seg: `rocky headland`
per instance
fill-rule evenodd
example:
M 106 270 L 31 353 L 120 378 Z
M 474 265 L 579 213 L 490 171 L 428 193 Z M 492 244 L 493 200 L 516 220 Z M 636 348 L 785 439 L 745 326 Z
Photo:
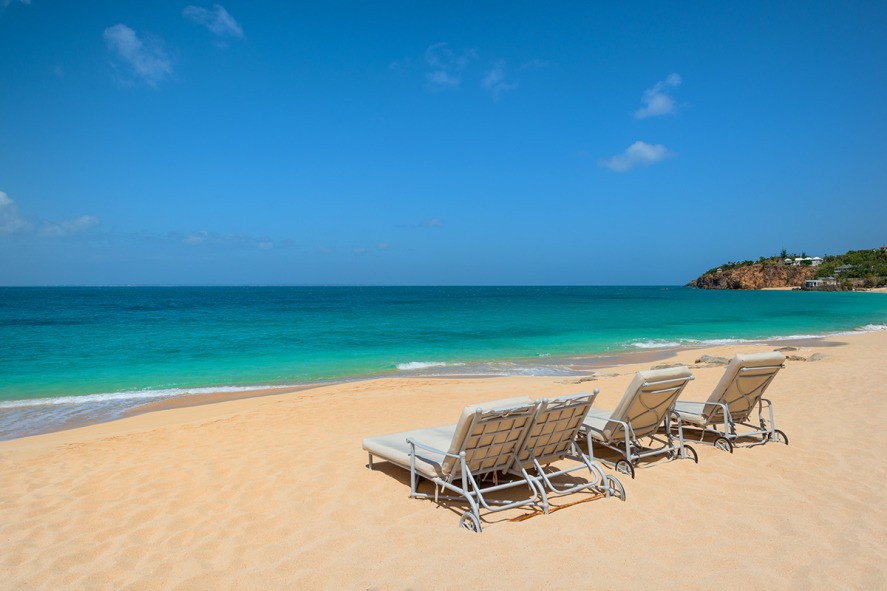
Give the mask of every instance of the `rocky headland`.
M 803 286 L 805 281 L 814 277 L 817 271 L 816 267 L 802 266 L 789 266 L 754 263 L 749 265 L 728 269 L 715 269 L 704 274 L 689 284 L 698 288 L 707 289 L 743 289 L 750 290 L 772 288 L 793 288 Z

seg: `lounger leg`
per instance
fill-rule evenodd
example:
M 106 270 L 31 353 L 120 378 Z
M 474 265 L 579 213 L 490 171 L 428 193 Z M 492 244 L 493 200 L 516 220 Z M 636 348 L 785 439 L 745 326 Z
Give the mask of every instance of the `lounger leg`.
M 369 471 L 374 469 L 373 459 L 373 455 L 370 453 L 368 453 L 368 467 Z

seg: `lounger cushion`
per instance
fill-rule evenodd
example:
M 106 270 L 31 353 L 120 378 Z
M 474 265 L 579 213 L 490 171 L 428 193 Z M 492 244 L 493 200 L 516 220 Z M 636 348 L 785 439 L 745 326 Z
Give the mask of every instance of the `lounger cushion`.
M 764 389 L 759 391 L 754 388 L 770 377 L 785 361 L 785 357 L 782 353 L 774 351 L 765 353 L 749 354 L 737 354 L 729 363 L 722 377 L 711 393 L 706 402 L 726 402 L 735 421 L 745 421 Z M 703 424 L 710 421 L 723 422 L 721 407 L 714 405 L 688 405 L 678 402 L 676 406 L 682 419 L 697 424 Z M 747 370 L 742 375 L 746 382 L 741 388 L 737 380 L 742 369 Z M 762 369 L 756 372 L 752 368 L 773 368 L 777 369 Z M 750 398 L 744 394 L 754 392 Z
M 410 469 L 410 447 L 407 442 L 407 438 L 440 450 L 448 450 L 452 442 L 456 424 L 446 426 L 432 427 L 373 437 L 368 437 L 363 440 L 363 448 L 374 456 L 382 458 L 408 470 Z M 420 448 L 416 448 L 416 471 L 427 478 L 444 477 L 441 465 L 444 459 L 444 455 L 431 452 Z
M 612 411 L 596 409 L 590 409 L 583 423 L 594 440 L 605 441 L 605 433 L 607 429 L 607 425 L 612 415 Z
M 523 396 L 466 406 L 456 424 L 414 430 L 374 437 L 368 437 L 363 440 L 363 448 L 373 455 L 390 461 L 406 469 L 410 469 L 410 447 L 406 440 L 410 438 L 419 443 L 454 454 L 458 454 L 467 435 L 474 415 L 478 410 L 484 412 L 522 406 L 528 407 L 534 404 L 530 398 Z M 454 469 L 458 469 L 458 459 L 416 448 L 416 470 L 426 478 L 447 477 Z
M 685 365 L 657 370 L 639 371 L 627 388 L 620 402 L 612 412 L 592 409 L 586 418 L 585 424 L 593 438 L 606 442 L 624 438 L 623 428 L 617 421 L 630 423 L 638 438 L 644 437 L 655 431 L 662 422 L 668 409 L 680 393 L 680 388 L 672 392 L 665 392 L 661 394 L 651 394 L 657 390 L 685 385 L 688 380 L 692 378 L 692 373 Z M 647 386 L 643 384 L 652 384 L 662 382 L 673 382 Z M 652 411 L 644 403 L 655 407 Z

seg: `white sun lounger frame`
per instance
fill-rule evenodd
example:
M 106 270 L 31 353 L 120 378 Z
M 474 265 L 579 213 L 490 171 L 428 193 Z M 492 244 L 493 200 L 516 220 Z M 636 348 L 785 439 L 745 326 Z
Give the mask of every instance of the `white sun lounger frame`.
M 631 423 L 609 417 L 607 421 L 619 424 L 622 428 L 623 439 L 612 438 L 608 440 L 594 439 L 593 432 L 603 435 L 603 432 L 587 424 L 582 427 L 585 432 L 587 446 L 591 459 L 614 467 L 619 472 L 635 477 L 635 468 L 642 459 L 665 454 L 668 459 L 691 459 L 698 464 L 698 456 L 695 450 L 684 441 L 682 420 L 673 412 L 674 402 L 665 411 L 660 425 L 664 425 L 664 429 L 654 431 L 643 436 L 661 445 L 657 447 L 643 446 Z M 676 398 L 689 382 L 695 378 L 691 375 L 642 382 L 633 392 L 627 392 L 626 395 L 637 396 L 647 388 L 670 384 L 666 387 L 645 391 L 650 395 L 674 393 Z M 614 462 L 594 455 L 594 444 L 603 446 L 623 456 Z M 660 432 L 664 437 L 657 436 Z
M 517 454 L 518 460 L 512 468 L 512 473 L 516 467 L 534 469 L 532 477 L 542 498 L 543 509 L 547 515 L 549 509 L 548 494 L 565 495 L 584 490 L 594 490 L 608 497 L 616 496 L 624 501 L 626 497 L 623 485 L 615 477 L 604 474 L 600 465 L 582 452 L 576 444 L 578 432 L 599 390 L 595 389 L 592 394 L 583 393 L 539 401 L 533 421 L 529 426 L 523 446 Z M 558 478 L 574 472 L 588 470 L 589 481 L 568 485 L 557 483 Z M 550 464 L 567 459 L 573 461 L 576 465 L 558 469 L 547 468 Z
M 788 439 L 784 432 L 776 428 L 774 408 L 771 400 L 762 397 L 763 393 L 768 387 L 784 364 L 778 364 L 746 367 L 740 367 L 733 380 L 737 388 L 745 398 L 757 399 L 743 418 L 733 418 L 727 403 L 722 401 L 677 401 L 676 410 L 684 416 L 684 423 L 691 432 L 700 431 L 699 439 L 694 442 L 710 445 L 731 453 L 735 447 L 751 447 L 765 444 L 771 441 L 781 441 L 788 444 Z M 749 372 L 771 371 L 757 386 L 746 392 L 742 392 L 740 387 L 743 377 L 760 377 L 760 374 L 753 375 Z M 722 419 L 715 412 L 709 417 L 705 417 L 705 409 L 710 406 L 719 406 Z M 758 424 L 752 424 L 749 420 L 756 405 Z M 759 440 L 739 443 L 739 439 L 760 437 Z M 707 434 L 715 437 L 714 442 L 704 440 Z M 745 427 L 750 430 L 737 431 L 737 426 Z M 766 419 L 764 412 L 765 406 L 767 414 Z M 695 415 L 691 421 L 690 415 Z

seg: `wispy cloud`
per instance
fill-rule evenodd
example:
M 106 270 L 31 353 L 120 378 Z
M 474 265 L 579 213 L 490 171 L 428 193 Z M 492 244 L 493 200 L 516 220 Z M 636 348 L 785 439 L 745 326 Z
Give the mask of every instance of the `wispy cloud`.
M 224 7 L 217 4 L 211 9 L 190 5 L 185 7 L 182 15 L 192 21 L 205 27 L 215 35 L 221 38 L 227 37 L 240 38 L 244 36 L 242 27 L 227 11 Z
M 0 190 L 0 234 L 27 233 L 35 233 L 41 236 L 56 237 L 78 233 L 89 229 L 99 224 L 99 219 L 91 215 L 85 215 L 77 218 L 55 222 L 34 222 L 21 215 L 15 202 L 4 192 Z
M 637 166 L 647 166 L 676 155 L 662 144 L 651 144 L 641 141 L 637 141 L 632 144 L 622 153 L 602 161 L 598 164 L 616 172 L 625 172 Z
M 445 225 L 445 221 L 439 218 L 434 217 L 428 218 L 422 220 L 417 223 L 409 224 L 401 224 L 394 226 L 399 229 L 442 229 Z M 387 243 L 384 247 L 387 248 Z
M 397 74 L 406 75 L 412 72 L 423 71 L 426 88 L 433 93 L 459 89 L 465 79 L 479 80 L 479 86 L 490 95 L 493 100 L 498 100 L 505 92 L 516 89 L 519 85 L 519 73 L 547 67 L 549 63 L 543 60 L 533 59 L 509 68 L 505 59 L 497 59 L 488 63 L 486 69 L 471 66 L 481 58 L 475 49 L 467 49 L 460 51 L 453 50 L 446 41 L 428 45 L 423 55 L 405 58 L 392 62 L 388 66 L 388 70 Z
M 171 239 L 182 243 L 189 246 L 210 245 L 214 246 L 229 245 L 236 245 L 264 250 L 268 250 L 283 245 L 289 245 L 289 241 L 284 241 L 278 242 L 266 237 L 256 237 L 244 234 L 225 234 L 203 230 L 199 230 L 186 234 L 182 234 L 174 232 L 167 234 L 165 238 Z
M 494 100 L 498 100 L 504 92 L 518 88 L 518 81 L 511 81 L 507 80 L 506 64 L 505 60 L 500 59 L 495 62 L 491 69 L 486 72 L 481 82 L 482 88 L 489 93 Z
M 463 73 L 471 61 L 477 58 L 476 50 L 468 49 L 458 54 L 449 48 L 447 43 L 442 42 L 431 45 L 426 49 L 424 57 L 425 64 L 430 69 L 426 73 L 426 85 L 430 91 L 441 91 L 458 88 L 461 84 Z
M 0 234 L 9 234 L 30 229 L 31 224 L 18 214 L 18 209 L 14 201 L 4 192 L 0 190 Z
M 517 69 L 518 73 L 519 72 L 527 70 L 540 69 L 545 68 L 549 66 L 549 61 L 537 59 L 533 59 L 528 61 L 521 64 Z
M 634 113 L 635 118 L 641 119 L 653 116 L 659 116 L 673 113 L 675 110 L 675 103 L 671 93 L 672 89 L 677 88 L 682 82 L 681 76 L 673 72 L 664 80 L 658 82 L 651 88 L 645 90 L 642 100 L 643 107 Z
M 2 7 L 5 8 L 14 2 L 20 3 L 22 4 L 29 5 L 31 4 L 31 0 L 2 0 Z
M 133 77 L 153 87 L 172 74 L 172 61 L 158 40 L 152 38 L 145 41 L 139 38 L 134 30 L 123 24 L 117 24 L 105 29 L 103 36 L 116 64 L 128 70 L 129 76 L 119 78 L 123 83 L 130 83 Z
M 99 219 L 95 216 L 89 215 L 85 215 L 74 219 L 53 223 L 47 223 L 39 230 L 40 234 L 47 236 L 63 236 L 83 231 L 100 224 Z
M 429 228 L 443 228 L 445 224 L 444 221 L 438 218 L 426 218 L 419 223 L 420 227 Z

